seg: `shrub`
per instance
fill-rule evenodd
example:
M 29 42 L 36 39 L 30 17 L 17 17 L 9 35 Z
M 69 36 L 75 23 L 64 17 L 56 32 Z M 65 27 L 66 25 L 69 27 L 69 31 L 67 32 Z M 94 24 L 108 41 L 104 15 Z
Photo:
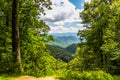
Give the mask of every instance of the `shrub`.
M 81 79 L 84 80 L 113 80 L 113 77 L 109 74 L 102 71 L 92 71 L 88 72 L 84 72 L 82 75 L 81 73 Z
M 112 77 L 115 79 L 113 80 L 120 80 L 120 74 L 119 76 L 117 75 Z
M 67 76 L 66 74 L 66 78 L 69 78 L 69 80 L 81 80 L 81 74 L 80 73 L 76 71 L 77 72 L 73 71 L 75 72 L 71 71 L 68 71 Z
M 66 77 L 70 79 L 71 80 L 113 80 L 113 77 L 109 74 L 102 71 L 94 71 L 84 72 L 82 73 L 69 71 Z

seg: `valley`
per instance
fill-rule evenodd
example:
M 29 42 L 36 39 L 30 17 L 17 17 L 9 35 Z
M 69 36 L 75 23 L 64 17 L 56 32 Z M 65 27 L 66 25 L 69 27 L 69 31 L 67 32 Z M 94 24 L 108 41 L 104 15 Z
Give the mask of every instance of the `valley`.
M 76 33 L 55 33 L 53 34 L 55 41 L 53 42 L 51 42 L 48 44 L 47 45 L 48 50 L 50 50 L 52 56 L 59 60 L 61 60 L 65 62 L 68 62 L 73 59 L 77 48 L 77 44 L 79 41 L 79 39 Z

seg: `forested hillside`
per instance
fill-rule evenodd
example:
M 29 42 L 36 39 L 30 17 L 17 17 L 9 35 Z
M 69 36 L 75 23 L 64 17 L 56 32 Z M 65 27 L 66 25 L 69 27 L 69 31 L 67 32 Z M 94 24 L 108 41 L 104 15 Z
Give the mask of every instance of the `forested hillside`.
M 67 51 L 73 54 L 75 53 L 78 46 L 77 45 L 79 44 L 74 44 L 76 43 L 70 45 L 66 47 L 65 46 L 65 51 Z
M 120 0 L 90 0 L 90 2 L 85 2 L 84 5 L 84 9 L 80 11 L 78 9 L 79 13 L 79 18 L 81 18 L 84 29 L 79 29 L 78 33 L 79 39 L 80 42 L 77 44 L 72 44 L 71 40 L 75 41 L 77 43 L 76 40 L 75 36 L 68 39 L 71 39 L 67 41 L 68 37 L 65 36 L 65 40 L 62 36 L 57 39 L 60 44 L 60 40 L 64 41 L 65 44 L 69 42 L 71 45 L 65 48 L 63 48 L 56 46 L 52 45 L 48 45 L 48 43 L 53 41 L 54 43 L 54 37 L 53 36 L 48 34 L 51 29 L 49 25 L 43 20 L 42 21 L 41 16 L 46 14 L 44 10 L 52 10 L 51 6 L 53 1 L 49 0 L 0 0 L 0 80 L 16 80 L 18 79 L 13 79 L 24 75 L 38 77 L 42 77 L 51 76 L 53 80 L 53 78 L 60 80 L 120 80 Z M 61 8 L 66 5 L 64 5 L 62 1 L 58 6 L 62 6 Z M 51 22 L 55 22 L 53 17 L 51 21 Z M 63 12 L 63 16 L 59 16 L 62 18 L 65 16 Z M 68 30 L 65 27 L 66 31 Z M 58 3 L 54 4 L 55 5 Z M 50 14 L 49 17 L 51 16 Z
M 48 44 L 47 47 L 48 50 L 50 50 L 50 55 L 51 55 L 57 59 L 61 60 L 65 62 L 68 62 L 73 59 L 77 48 L 77 44 L 72 44 L 64 48 L 59 46 L 51 45 Z
M 65 62 L 68 62 L 74 58 L 73 56 L 75 55 L 73 54 L 68 51 L 67 51 L 63 48 L 58 46 L 52 45 L 47 45 L 47 49 L 50 50 L 50 55 L 54 57 L 59 60 L 61 60 Z

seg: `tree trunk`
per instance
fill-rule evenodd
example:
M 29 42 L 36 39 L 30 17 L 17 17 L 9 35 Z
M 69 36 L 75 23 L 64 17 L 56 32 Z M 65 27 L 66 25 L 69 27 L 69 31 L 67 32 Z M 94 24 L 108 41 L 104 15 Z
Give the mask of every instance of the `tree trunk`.
M 20 47 L 19 34 L 19 22 L 18 18 L 19 4 L 19 0 L 13 0 L 12 7 L 12 50 L 13 54 L 14 58 L 13 56 L 16 70 L 17 73 L 21 73 L 22 71 L 21 57 L 20 51 Z

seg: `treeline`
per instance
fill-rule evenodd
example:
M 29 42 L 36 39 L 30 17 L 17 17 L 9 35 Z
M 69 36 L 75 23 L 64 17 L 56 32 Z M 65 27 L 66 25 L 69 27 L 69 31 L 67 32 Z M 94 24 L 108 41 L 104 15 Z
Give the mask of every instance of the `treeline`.
M 36 0 L 0 0 L 0 73 L 19 73 L 32 75 L 39 76 L 48 75 L 53 73 L 53 71 L 58 67 L 54 65 L 59 62 L 52 57 L 53 56 L 50 56 L 49 52 L 46 47 L 46 42 L 53 39 L 52 36 L 48 36 L 48 34 L 47 34 L 50 29 L 45 23 L 44 21 L 40 20 L 40 14 L 43 13 L 44 15 L 44 11 L 43 7 L 50 9 L 51 2 L 48 0 L 40 0 L 42 1 Z
M 120 75 L 120 20 L 120 0 L 93 0 L 89 3 L 85 3 L 84 8 L 84 9 L 80 14 L 81 17 L 83 21 L 84 27 L 86 27 L 87 28 L 83 30 L 79 30 L 78 35 L 79 36 L 80 36 L 81 43 L 78 44 L 77 50 L 75 54 L 74 59 L 67 63 L 64 62 L 56 59 L 52 56 L 49 54 L 53 54 L 47 49 L 46 44 L 49 40 L 54 40 L 52 36 L 48 36 L 48 32 L 50 29 L 48 25 L 46 25 L 44 21 L 40 20 L 40 12 L 44 14 L 44 10 L 43 7 L 50 9 L 51 2 L 48 0 L 12 0 L 0 0 L 0 73 L 18 73 L 37 76 L 42 76 L 53 75 L 53 74 L 61 77 L 70 78 L 67 80 L 113 80 L 113 79 L 109 73 L 116 75 Z M 20 6 L 15 7 L 16 3 L 14 6 L 13 3 L 14 1 Z M 18 12 L 11 11 L 15 9 L 12 8 L 17 8 L 19 9 L 14 10 Z M 15 28 L 16 32 L 17 33 L 13 33 Z M 12 15 L 16 13 L 16 14 L 18 16 Z M 16 21 L 13 20 L 15 19 Z
M 84 5 L 84 9 L 80 14 L 81 17 L 83 21 L 84 27 L 87 28 L 83 30 L 79 30 L 78 34 L 82 43 L 80 43 L 78 49 L 76 53 L 76 58 L 72 61 L 70 62 L 75 66 L 73 67 L 72 65 L 71 69 L 76 70 L 76 69 L 80 71 L 85 71 L 98 70 L 102 70 L 108 73 L 114 74 L 115 75 L 119 75 L 120 73 L 120 36 L 120 0 L 91 0 L 91 2 L 89 3 L 85 3 Z M 84 38 L 86 41 L 87 42 L 83 42 Z
M 81 17 L 83 21 L 81 22 L 85 25 L 83 27 L 87 28 L 83 30 L 79 30 L 78 35 L 80 38 L 81 43 L 78 44 L 77 50 L 75 56 L 75 58 L 68 63 L 68 69 L 73 72 L 68 72 L 70 73 L 66 76 L 74 80 L 119 80 L 120 78 L 120 77 L 110 76 L 113 75 L 120 75 L 120 35 L 120 0 L 91 0 L 91 1 L 84 4 L 84 10 L 80 13 L 80 17 Z

